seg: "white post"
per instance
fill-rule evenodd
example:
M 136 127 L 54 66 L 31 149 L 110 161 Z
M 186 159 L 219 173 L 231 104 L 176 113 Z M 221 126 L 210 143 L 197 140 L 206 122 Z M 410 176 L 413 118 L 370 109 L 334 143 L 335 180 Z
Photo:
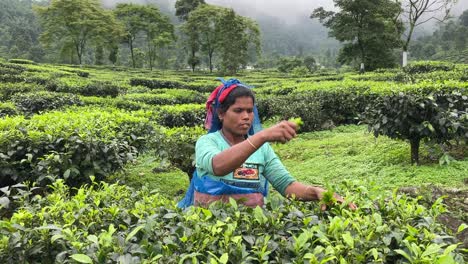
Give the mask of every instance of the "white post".
M 402 62 L 402 66 L 405 67 L 407 66 L 407 51 L 403 51 L 402 58 L 403 59 Z
M 362 73 L 364 73 L 365 68 L 364 67 L 364 63 L 361 63 L 360 66 L 359 72 Z

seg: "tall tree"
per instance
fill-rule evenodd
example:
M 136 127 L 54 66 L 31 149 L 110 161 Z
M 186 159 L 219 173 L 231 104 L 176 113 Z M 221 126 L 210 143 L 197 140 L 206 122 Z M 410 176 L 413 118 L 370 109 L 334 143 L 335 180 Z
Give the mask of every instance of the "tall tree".
M 199 5 L 201 5 L 205 4 L 205 0 L 177 0 L 175 4 L 176 13 L 175 13 L 178 18 L 182 21 L 186 21 L 189 17 L 189 13 L 196 9 Z
M 390 67 L 396 64 L 396 58 L 393 57 L 393 50 L 400 46 L 400 36 L 395 33 L 395 28 L 401 28 L 402 24 L 394 19 L 400 11 L 400 6 L 391 0 L 334 0 L 335 5 L 340 10 L 339 12 L 327 11 L 321 7 L 314 10 L 310 18 L 318 18 L 321 23 L 330 30 L 328 34 L 344 44 L 337 59 L 342 63 L 351 63 L 356 62 L 360 63 L 360 68 L 373 69 L 383 67 Z
M 222 62 L 221 67 L 222 71 L 231 74 L 235 74 L 240 67 L 247 64 L 249 57 L 249 47 L 253 46 L 258 55 L 260 52 L 260 31 L 257 24 L 250 19 L 238 15 L 231 9 L 229 9 L 226 14 L 222 16 L 220 23 L 223 25 L 220 31 L 220 38 L 219 43 L 221 60 Z
M 114 10 L 114 13 L 118 21 L 119 21 L 123 24 L 125 32 L 123 38 L 123 42 L 127 44 L 130 50 L 131 57 L 133 69 L 136 65 L 134 50 L 135 46 L 135 41 L 139 33 L 141 33 L 146 26 L 149 21 L 143 21 L 142 16 L 145 12 L 147 6 L 132 4 L 120 3 L 122 4 L 118 4 Z
M 192 11 L 187 21 L 182 25 L 182 30 L 188 38 L 188 44 L 195 43 L 196 47 L 200 47 L 202 52 L 203 52 L 207 55 L 210 72 L 213 72 L 213 58 L 215 51 L 219 46 L 219 42 L 221 38 L 220 33 L 222 25 L 220 22 L 224 14 L 226 14 L 228 9 L 211 5 L 205 4 Z M 189 60 L 196 56 L 193 53 Z
M 99 0 L 51 0 L 49 6 L 41 7 L 37 6 L 35 9 L 41 21 L 44 30 L 41 36 L 41 40 L 47 45 L 54 43 L 61 42 L 64 38 L 72 43 L 81 66 L 83 62 L 82 58 L 88 43 L 93 39 L 110 31 L 112 31 L 118 26 L 110 12 L 103 9 L 100 4 Z
M 174 25 L 170 21 L 169 17 L 162 14 L 157 7 L 153 6 L 148 6 L 141 15 L 141 19 L 145 22 L 145 26 L 143 30 L 146 40 L 147 55 L 148 63 L 151 69 L 153 69 L 158 47 L 167 45 L 175 40 L 174 29 Z
M 407 54 L 410 43 L 412 39 L 412 36 L 416 27 L 431 20 L 443 21 L 449 18 L 450 9 L 457 0 L 396 0 L 394 1 L 402 6 L 402 10 L 400 19 L 406 26 L 406 32 L 402 30 L 402 28 L 397 29 L 397 33 L 403 36 L 404 39 L 402 45 L 403 54 L 402 55 L 402 65 L 403 67 L 407 65 Z

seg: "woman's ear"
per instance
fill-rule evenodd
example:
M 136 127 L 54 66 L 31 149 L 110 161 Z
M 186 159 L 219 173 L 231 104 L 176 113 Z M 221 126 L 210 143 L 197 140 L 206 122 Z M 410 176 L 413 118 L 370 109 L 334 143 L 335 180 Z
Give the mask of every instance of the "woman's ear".
M 219 108 L 217 112 L 219 120 L 222 122 L 224 117 L 225 113 L 223 113 Z

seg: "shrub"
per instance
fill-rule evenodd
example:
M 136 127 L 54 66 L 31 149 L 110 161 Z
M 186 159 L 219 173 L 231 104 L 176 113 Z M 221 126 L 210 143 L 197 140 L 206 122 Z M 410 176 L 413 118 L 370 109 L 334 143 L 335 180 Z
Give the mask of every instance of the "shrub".
M 22 94 L 31 92 L 44 90 L 44 87 L 41 86 L 36 84 L 18 82 L 16 83 L 0 83 L 0 96 L 1 100 L 10 100 L 13 95 L 18 94 Z
M 364 123 L 368 124 L 369 130 L 374 132 L 374 136 L 383 135 L 393 138 L 408 140 L 411 146 L 411 163 L 419 164 L 419 147 L 421 139 L 428 139 L 440 143 L 446 143 L 452 139 L 461 139 L 466 141 L 468 138 L 468 116 L 467 112 L 468 106 L 468 96 L 462 95 L 462 91 L 453 91 L 451 92 L 439 91 L 432 93 L 400 93 L 380 97 L 367 107 L 363 117 Z
M 0 118 L 2 118 L 6 116 L 13 116 L 18 114 L 18 113 L 14 104 L 10 102 L 6 102 L 4 103 L 0 103 Z
M 0 120 L 0 182 L 2 186 L 25 181 L 36 182 L 41 185 L 48 183 L 51 178 L 64 178 L 68 184 L 76 186 L 89 181 L 89 176 L 93 175 L 100 180 L 119 169 L 127 162 L 133 160 L 139 151 L 148 148 L 147 142 L 152 138 L 157 138 L 152 124 L 145 116 L 144 112 L 125 113 L 115 109 L 74 108 L 65 111 L 48 113 L 34 116 L 27 120 L 21 116 L 11 118 L 7 117 Z
M 360 205 L 357 211 L 351 212 L 342 206 L 335 206 L 328 211 L 321 211 L 318 203 L 293 201 L 280 198 L 277 194 L 269 196 L 264 207 L 251 208 L 240 205 L 233 199 L 228 204 L 214 203 L 209 208 L 195 207 L 182 211 L 176 207 L 172 197 L 169 199 L 146 188 L 133 189 L 124 185 L 93 182 L 89 185 L 74 190 L 61 181 L 57 181 L 50 186 L 48 195 L 32 195 L 35 191 L 25 187 L 21 189 L 20 199 L 12 201 L 11 208 L 17 208 L 0 222 L 0 263 L 100 263 L 321 263 L 406 263 L 412 261 L 420 263 L 464 263 L 464 250 L 436 219 L 446 210 L 440 198 L 429 207 L 419 204 L 417 199 L 379 189 L 374 189 L 343 183 L 335 188 L 354 196 L 354 202 Z
M 187 104 L 183 105 L 167 106 L 162 106 L 158 111 L 158 116 L 156 120 L 160 125 L 172 128 L 175 127 L 180 127 L 187 126 L 185 127 L 201 126 L 203 125 L 206 113 L 205 109 L 205 105 L 201 104 Z
M 8 62 L 18 64 L 37 64 L 37 63 L 31 60 L 21 59 L 9 59 Z
M 305 66 L 298 66 L 300 67 L 296 67 L 291 70 L 291 74 L 294 76 L 300 77 L 304 77 L 310 74 L 310 73 L 309 69 Z
M 48 110 L 52 110 L 61 108 L 65 106 L 77 105 L 81 105 L 83 104 L 77 95 L 71 94 L 50 92 L 46 91 L 40 91 L 38 92 L 34 92 L 22 94 L 17 94 L 12 97 L 12 102 L 14 102 L 18 110 L 19 110 L 26 114 L 35 114 L 44 111 Z
M 423 62 L 418 62 L 412 63 L 406 66 L 403 70 L 408 73 L 411 74 L 423 73 L 427 73 L 435 71 L 450 71 L 454 69 L 456 64 L 448 62 L 424 61 L 421 61 Z
M 130 85 L 135 86 L 145 86 L 152 89 L 169 88 L 184 88 L 184 84 L 181 82 L 169 80 L 161 79 L 151 79 L 135 78 L 131 78 L 130 81 Z
M 190 179 L 195 168 L 194 162 L 195 150 L 195 143 L 200 136 L 206 134 L 206 131 L 200 127 L 179 127 L 170 129 L 162 128 L 161 133 L 165 136 L 157 143 L 156 150 L 156 156 L 163 160 L 167 160 L 174 166 L 187 174 Z
M 48 91 L 68 93 L 72 93 L 87 96 L 97 96 L 104 97 L 108 96 L 112 97 L 116 97 L 119 95 L 121 88 L 118 86 L 109 82 L 96 81 L 86 84 L 82 86 L 76 85 L 71 85 L 58 81 L 54 79 L 50 79 L 45 85 L 45 86 Z
M 167 89 L 165 90 L 154 90 L 154 93 L 134 94 L 129 94 L 122 96 L 123 99 L 132 101 L 141 102 L 151 105 L 191 104 L 204 103 L 207 97 L 198 92 L 187 90 L 177 89 L 179 90 L 171 90 Z

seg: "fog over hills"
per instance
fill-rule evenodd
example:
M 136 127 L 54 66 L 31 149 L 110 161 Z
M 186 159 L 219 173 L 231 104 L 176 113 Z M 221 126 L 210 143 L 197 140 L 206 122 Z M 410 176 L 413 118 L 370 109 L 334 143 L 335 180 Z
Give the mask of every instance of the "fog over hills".
M 205 0 L 207 3 L 232 8 L 239 14 L 253 19 L 258 22 L 261 29 L 264 49 L 266 53 L 292 56 L 294 55 L 315 54 L 324 52 L 326 50 L 336 51 L 340 44 L 335 40 L 328 37 L 328 29 L 324 28 L 316 19 L 312 20 L 309 16 L 315 8 L 322 6 L 327 10 L 336 10 L 332 0 L 254 0 Z M 118 3 L 129 2 L 144 4 L 155 4 L 164 12 L 171 16 L 175 23 L 180 22 L 174 17 L 176 0 L 102 0 L 105 6 L 112 7 Z M 435 20 L 430 23 L 424 24 L 416 29 L 414 37 L 431 33 L 437 28 Z M 458 0 L 451 12 L 452 16 L 457 17 L 465 10 L 468 9 L 468 0 Z

